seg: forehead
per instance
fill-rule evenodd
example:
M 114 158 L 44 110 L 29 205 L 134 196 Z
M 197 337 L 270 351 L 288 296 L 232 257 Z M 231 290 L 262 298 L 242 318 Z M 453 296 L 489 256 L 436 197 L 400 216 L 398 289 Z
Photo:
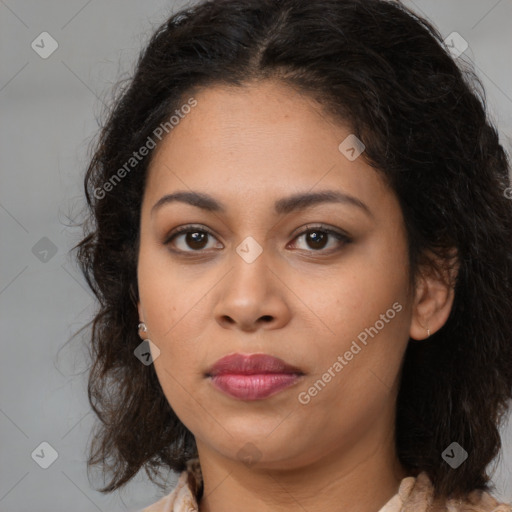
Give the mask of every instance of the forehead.
M 258 202 L 270 200 L 293 192 L 303 192 L 317 188 L 336 188 L 356 196 L 377 199 L 382 195 L 388 193 L 378 173 L 361 158 L 350 161 L 339 147 L 347 138 L 354 137 L 347 125 L 336 123 L 326 115 L 314 100 L 281 83 L 265 81 L 241 87 L 216 86 L 204 89 L 193 95 L 198 104 L 184 114 L 156 150 L 149 170 L 146 193 L 152 200 L 175 190 L 191 189 L 208 192 L 227 204 L 235 200 Z

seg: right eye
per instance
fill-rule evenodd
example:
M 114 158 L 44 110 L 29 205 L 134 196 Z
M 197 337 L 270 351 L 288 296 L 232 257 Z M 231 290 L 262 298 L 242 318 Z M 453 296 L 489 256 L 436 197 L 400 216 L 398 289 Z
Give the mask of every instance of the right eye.
M 181 226 L 173 231 L 166 239 L 164 243 L 166 246 L 170 244 L 175 246 L 182 245 L 176 249 L 170 249 L 176 252 L 191 253 L 203 252 L 203 249 L 207 248 L 208 240 L 209 237 L 216 238 L 209 230 L 202 227 L 191 225 L 184 225 L 186 226 Z M 175 242 L 179 240 L 179 244 Z

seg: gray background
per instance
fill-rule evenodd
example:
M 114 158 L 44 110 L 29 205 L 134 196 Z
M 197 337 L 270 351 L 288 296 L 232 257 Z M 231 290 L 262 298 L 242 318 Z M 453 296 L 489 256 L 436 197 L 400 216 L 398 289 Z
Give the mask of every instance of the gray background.
M 85 451 L 94 421 L 86 396 L 86 349 L 79 337 L 67 343 L 72 333 L 88 321 L 94 310 L 94 301 L 68 251 L 80 238 L 80 229 L 65 226 L 74 220 L 82 203 L 82 176 L 88 157 L 88 146 L 96 131 L 98 117 L 114 83 L 132 70 L 139 51 L 158 24 L 185 2 L 118 0 L 38 0 L 0 0 L 0 169 L 1 173 L 0 206 L 1 243 L 0 292 L 2 347 L 0 382 L 0 512 L 43 511 L 135 511 L 164 495 L 140 473 L 123 491 L 104 496 L 92 489 L 85 470 Z M 499 127 L 502 143 L 509 152 L 512 146 L 512 63 L 511 0 L 417 0 L 405 2 L 433 21 L 445 37 L 456 30 L 470 45 L 461 58 L 473 62 L 486 87 L 492 117 Z M 505 450 L 495 464 L 496 497 L 512 502 L 512 422 L 501 432 Z M 43 31 L 49 32 L 60 46 L 49 58 L 43 60 L 30 45 Z M 30 455 L 45 440 L 58 452 L 58 457 L 48 469 L 41 469 Z

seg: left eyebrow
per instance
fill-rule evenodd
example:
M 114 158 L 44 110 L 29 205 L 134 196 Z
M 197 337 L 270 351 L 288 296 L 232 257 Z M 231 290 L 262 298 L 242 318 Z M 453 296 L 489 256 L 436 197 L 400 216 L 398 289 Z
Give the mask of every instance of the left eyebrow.
M 365 212 L 368 216 L 373 217 L 372 213 L 368 206 L 358 198 L 342 192 L 333 190 L 322 190 L 324 191 L 300 193 L 277 200 L 274 205 L 275 213 L 281 215 L 288 214 L 297 210 L 309 208 L 322 203 L 339 203 L 351 205 L 359 208 Z M 159 199 L 152 208 L 151 215 L 162 206 L 176 201 L 185 203 L 208 211 L 225 213 L 226 209 L 225 205 L 211 196 L 205 193 L 186 191 L 178 191 L 171 194 L 167 194 Z
M 275 210 L 277 214 L 287 214 L 295 210 L 308 208 L 321 203 L 339 203 L 351 205 L 359 208 L 372 218 L 374 216 L 368 206 L 358 198 L 342 192 L 333 190 L 324 190 L 313 193 L 301 193 L 277 200 L 275 203 Z

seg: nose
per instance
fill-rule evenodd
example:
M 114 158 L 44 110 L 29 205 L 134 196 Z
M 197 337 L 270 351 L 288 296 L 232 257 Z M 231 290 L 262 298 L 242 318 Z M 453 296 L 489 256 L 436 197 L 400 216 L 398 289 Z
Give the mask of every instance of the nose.
M 255 260 L 249 263 L 234 252 L 232 259 L 233 268 L 225 277 L 220 284 L 219 295 L 214 311 L 216 320 L 223 328 L 236 329 L 246 332 L 251 332 L 261 329 L 280 329 L 290 321 L 291 313 L 287 298 L 290 293 L 289 289 L 279 276 L 279 270 L 271 263 L 264 250 Z

